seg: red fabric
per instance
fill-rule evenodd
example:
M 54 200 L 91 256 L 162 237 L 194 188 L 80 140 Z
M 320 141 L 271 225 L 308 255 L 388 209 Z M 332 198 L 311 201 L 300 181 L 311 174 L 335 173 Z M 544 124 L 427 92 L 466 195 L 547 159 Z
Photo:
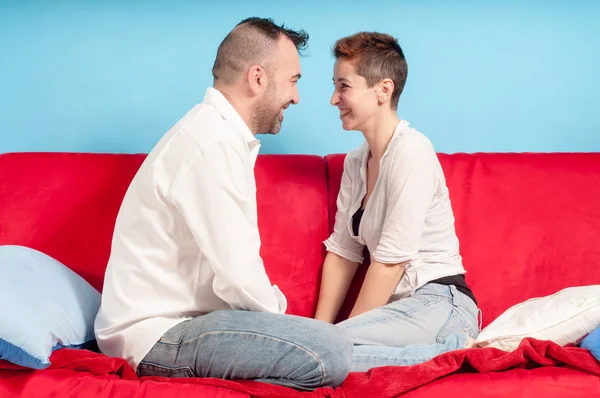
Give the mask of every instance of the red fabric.
M 449 397 L 472 398 L 572 398 L 588 398 L 600 396 L 600 380 L 598 376 L 567 368 L 557 367 L 542 367 L 533 369 L 515 369 L 499 372 L 492 372 L 484 374 L 472 373 L 459 373 L 438 380 L 403 394 L 401 398 L 432 398 Z
M 588 351 L 578 348 L 563 348 L 552 342 L 529 339 L 525 339 L 515 351 L 509 353 L 493 348 L 463 350 L 451 352 L 437 357 L 430 361 L 419 365 L 408 367 L 387 367 L 377 368 L 365 373 L 351 373 L 342 386 L 348 397 L 368 396 L 369 391 L 376 391 L 383 396 L 395 396 L 427 384 L 433 381 L 461 370 L 486 374 L 492 372 L 499 372 L 515 368 L 528 369 L 538 366 L 559 366 L 566 365 L 570 368 L 586 371 L 596 376 L 600 376 L 600 364 Z M 535 396 L 545 396 L 544 389 L 535 390 Z M 472 392 L 477 391 L 477 384 L 467 387 Z M 500 382 L 504 383 L 503 377 L 497 377 Z M 456 390 L 457 386 L 452 386 L 450 390 Z
M 484 311 L 484 326 L 513 304 L 528 298 L 550 294 L 564 287 L 600 283 L 600 205 L 600 154 L 439 154 L 448 182 L 468 280 Z M 491 348 L 453 352 L 416 367 L 377 368 L 368 373 L 352 373 L 340 388 L 304 393 L 263 383 L 226 381 L 215 379 L 180 379 L 138 378 L 125 362 L 85 351 L 61 350 L 54 353 L 50 370 L 31 371 L 0 362 L 0 396 L 92 396 L 96 397 L 177 396 L 338 397 L 392 396 L 408 390 L 407 396 L 432 397 L 459 391 L 461 396 L 493 397 L 495 392 L 508 392 L 523 396 L 558 396 L 556 391 L 592 396 L 598 389 L 598 363 L 585 351 L 573 348 L 563 349 L 551 343 L 526 340 L 517 351 L 509 354 Z M 146 155 L 67 154 L 61 153 L 0 154 L 0 244 L 20 244 L 38 249 L 60 260 L 101 291 L 115 218 L 123 195 Z M 318 296 L 320 269 L 325 253 L 322 243 L 331 230 L 344 155 L 322 157 L 301 155 L 260 155 L 256 166 L 259 224 L 262 241 L 261 251 L 269 277 L 287 294 L 290 314 L 313 316 Z M 340 317 L 346 317 L 367 267 L 362 267 Z
M 323 157 L 304 155 L 266 155 L 258 157 L 255 169 L 259 226 L 262 245 L 261 253 L 270 281 L 278 285 L 288 300 L 288 314 L 313 317 L 316 310 L 320 280 L 320 271 L 325 255 L 323 242 L 328 235 L 327 189 L 325 163 Z
M 0 154 L 0 244 L 24 245 L 41 251 L 65 264 L 89 282 L 93 286 L 101 292 L 116 217 L 123 196 L 131 180 L 144 159 L 144 155 L 113 155 L 45 153 Z
M 157 377 L 138 378 L 125 361 L 82 350 L 63 349 L 52 353 L 50 369 L 41 371 L 19 370 L 14 366 L 0 366 L 11 370 L 0 371 L 0 391 L 11 391 L 22 396 L 28 396 L 30 382 L 35 380 L 37 388 L 47 388 L 58 393 L 72 392 L 73 385 L 78 385 L 82 392 L 91 393 L 92 389 L 97 396 L 119 397 L 141 392 L 131 387 L 136 383 L 145 387 L 145 397 L 159 396 L 173 390 L 174 385 L 192 391 L 197 388 L 216 397 L 228 390 L 248 395 L 267 398 L 284 396 L 292 398 L 325 397 L 339 397 L 356 398 L 370 396 L 375 392 L 377 396 L 392 397 L 428 385 L 425 391 L 441 392 L 433 381 L 458 372 L 462 373 L 438 382 L 450 391 L 456 390 L 458 384 L 468 380 L 468 390 L 478 397 L 490 387 L 489 379 L 500 381 L 492 385 L 504 386 L 504 391 L 515 391 L 519 382 L 526 390 L 532 378 L 530 370 L 543 365 L 552 369 L 541 373 L 546 379 L 546 384 L 538 380 L 536 389 L 521 396 L 546 396 L 546 390 L 556 395 L 555 387 L 570 388 L 584 392 L 599 391 L 600 365 L 588 351 L 577 348 L 563 348 L 551 342 L 525 339 L 516 351 L 508 353 L 493 348 L 464 350 L 447 353 L 421 365 L 406 367 L 382 367 L 363 373 L 351 373 L 341 387 L 335 389 L 323 388 L 310 392 L 300 392 L 284 387 L 249 381 L 231 381 L 201 378 L 168 379 Z M 529 369 L 521 372 L 503 372 L 511 369 Z M 480 374 L 465 377 L 465 372 Z M 582 389 L 580 382 L 584 382 L 589 388 Z M 64 383 L 56 384 L 57 379 L 64 379 Z
M 203 397 L 226 398 L 246 398 L 251 396 L 230 389 L 191 383 L 184 384 L 175 382 L 171 383 L 151 380 L 142 381 L 138 380 L 123 380 L 113 375 L 101 376 L 96 376 L 86 372 L 63 369 L 33 372 L 0 371 L 0 397 L 17 397 L 28 398 L 51 397 L 61 398 L 66 397 L 89 398 L 135 398 L 139 397 L 152 398 L 175 397 Z
M 484 327 L 511 306 L 533 297 L 546 296 L 566 287 L 596 284 L 600 284 L 600 215 L 600 153 L 557 153 L 547 154 L 515 153 L 503 154 L 482 153 L 478 154 L 438 154 L 445 174 L 454 212 L 461 253 L 467 273 L 467 280 L 478 300 L 483 313 Z M 344 155 L 326 156 L 329 188 L 330 231 L 336 209 L 336 200 L 342 173 Z M 347 316 L 358 292 L 366 267 L 362 267 L 361 273 L 353 282 L 349 298 L 344 305 L 340 319 Z
M 15 244 L 28 246 L 41 251 L 64 263 L 101 291 L 115 220 L 123 197 L 132 178 L 145 158 L 143 154 L 131 155 L 52 153 L 12 153 L 0 155 L 0 244 Z M 260 235 L 262 242 L 261 252 L 267 272 L 273 283 L 278 285 L 288 299 L 288 314 L 312 317 L 316 308 L 321 264 L 324 258 L 323 242 L 328 233 L 327 190 L 325 164 L 323 157 L 308 155 L 260 155 L 255 168 Z

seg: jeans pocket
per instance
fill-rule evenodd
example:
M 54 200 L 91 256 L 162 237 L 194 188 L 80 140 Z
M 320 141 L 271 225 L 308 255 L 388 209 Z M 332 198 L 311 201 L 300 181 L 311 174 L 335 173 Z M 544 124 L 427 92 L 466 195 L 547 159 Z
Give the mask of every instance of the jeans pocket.
M 187 378 L 194 377 L 194 374 L 190 367 L 168 367 L 156 364 L 144 362 L 141 362 L 137 368 L 137 373 L 139 377 L 148 376 L 157 376 L 169 378 Z
M 436 343 L 443 343 L 449 335 L 453 334 L 462 333 L 468 333 L 471 335 L 473 332 L 472 328 L 465 321 L 458 310 L 455 308 L 453 308 L 447 321 L 441 329 L 436 337 Z M 475 338 L 477 336 L 471 336 L 471 337 Z

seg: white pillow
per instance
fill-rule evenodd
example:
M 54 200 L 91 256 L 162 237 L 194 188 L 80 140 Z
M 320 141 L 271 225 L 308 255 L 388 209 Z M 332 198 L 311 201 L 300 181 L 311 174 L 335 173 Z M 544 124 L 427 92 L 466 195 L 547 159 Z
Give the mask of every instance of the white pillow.
M 592 285 L 566 288 L 552 295 L 544 297 L 531 299 L 511 307 L 481 331 L 476 341 L 477 347 L 493 347 L 507 351 L 512 351 L 517 348 L 523 338 L 530 337 L 540 340 L 550 340 L 562 346 L 572 343 L 577 344 L 588 334 L 600 324 L 600 285 Z

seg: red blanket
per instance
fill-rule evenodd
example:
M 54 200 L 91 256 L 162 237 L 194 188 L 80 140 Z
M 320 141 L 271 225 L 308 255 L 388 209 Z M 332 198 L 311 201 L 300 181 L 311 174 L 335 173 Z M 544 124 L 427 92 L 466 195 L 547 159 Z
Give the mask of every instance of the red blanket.
M 323 388 L 310 392 L 298 392 L 292 389 L 263 383 L 248 381 L 229 381 L 217 379 L 199 378 L 182 379 L 142 378 L 142 380 L 158 380 L 168 383 L 192 383 L 220 387 L 248 394 L 254 397 L 296 397 L 300 398 L 315 397 L 348 398 L 369 396 L 375 390 L 379 396 L 395 396 L 456 372 L 496 372 L 516 368 L 530 368 L 542 366 L 563 366 L 581 370 L 600 376 L 600 364 L 587 350 L 571 347 L 561 347 L 552 342 L 525 339 L 515 351 L 508 353 L 492 348 L 460 350 L 441 355 L 428 362 L 419 365 L 407 367 L 385 367 L 377 368 L 365 373 L 351 373 L 340 388 Z M 85 350 L 62 349 L 54 352 L 51 358 L 52 365 L 44 372 L 56 369 L 67 369 L 99 375 L 113 375 L 126 380 L 138 380 L 137 375 L 126 362 L 120 359 L 111 358 Z M 33 372 L 9 363 L 0 361 L 0 368 Z

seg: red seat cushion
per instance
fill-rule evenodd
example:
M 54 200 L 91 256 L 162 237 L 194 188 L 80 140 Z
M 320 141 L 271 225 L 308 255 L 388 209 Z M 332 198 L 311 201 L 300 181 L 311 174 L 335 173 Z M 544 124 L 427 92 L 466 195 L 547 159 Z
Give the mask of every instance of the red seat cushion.
M 514 369 L 500 372 L 486 373 L 465 373 L 452 375 L 422 386 L 403 394 L 401 398 L 436 398 L 446 396 L 450 397 L 457 396 L 464 398 L 536 397 L 551 398 L 587 398 L 600 396 L 600 380 L 598 376 L 567 368 L 555 367 L 543 367 L 532 369 Z

